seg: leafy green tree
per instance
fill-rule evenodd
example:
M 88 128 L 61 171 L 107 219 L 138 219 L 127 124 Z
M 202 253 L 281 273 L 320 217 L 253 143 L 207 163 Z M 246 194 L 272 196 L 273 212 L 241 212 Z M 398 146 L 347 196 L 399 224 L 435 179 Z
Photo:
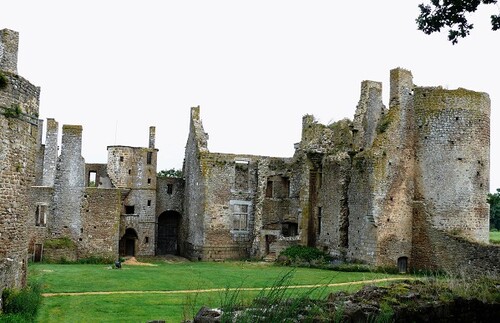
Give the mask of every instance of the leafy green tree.
M 489 192 L 487 200 L 490 205 L 490 229 L 495 229 L 500 230 L 500 188 L 498 188 L 496 193 L 491 194 Z
M 167 170 L 162 170 L 156 175 L 159 177 L 169 177 L 182 178 L 183 176 L 182 170 L 174 169 L 176 168 L 172 168 Z
M 440 32 L 443 27 L 448 27 L 448 40 L 455 44 L 457 43 L 459 38 L 465 38 L 473 28 L 473 24 L 468 22 L 466 14 L 475 12 L 480 5 L 496 4 L 498 0 L 430 0 L 431 4 L 419 4 L 420 14 L 416 20 L 418 29 L 429 35 L 434 32 Z M 492 30 L 497 31 L 500 27 L 500 14 L 498 15 L 491 15 Z

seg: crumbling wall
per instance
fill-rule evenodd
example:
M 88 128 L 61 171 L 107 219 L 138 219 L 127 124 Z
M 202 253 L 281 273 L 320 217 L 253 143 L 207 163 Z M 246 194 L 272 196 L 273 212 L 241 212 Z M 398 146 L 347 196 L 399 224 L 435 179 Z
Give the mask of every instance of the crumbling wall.
M 251 156 L 246 156 L 227 154 L 210 153 L 204 154 L 201 160 L 206 200 L 204 209 L 205 237 L 203 249 L 203 259 L 212 260 L 249 257 L 253 237 L 254 219 L 254 201 L 256 185 L 257 171 L 256 160 Z M 235 213 L 242 213 L 240 220 L 235 219 Z
M 162 213 L 166 211 L 175 211 L 181 214 L 183 213 L 183 206 L 184 188 L 185 182 L 183 178 L 163 177 L 157 177 L 156 196 L 156 216 L 158 216 Z
M 80 231 L 82 227 L 81 218 L 81 210 L 84 191 L 84 168 L 85 162 L 81 155 L 82 143 L 82 127 L 79 125 L 63 125 L 62 142 L 61 153 L 57 162 L 57 172 L 55 177 L 54 192 L 54 204 L 53 217 L 50 218 L 52 231 L 56 237 L 68 237 L 75 241 L 80 237 Z
M 54 186 L 55 177 L 58 154 L 58 137 L 59 127 L 58 122 L 51 118 L 47 118 L 46 136 L 43 161 L 43 168 L 42 181 L 41 186 Z
M 181 254 L 191 259 L 202 259 L 202 249 L 204 242 L 204 210 L 206 201 L 203 175 L 204 171 L 202 168 L 201 159 L 204 154 L 208 153 L 207 143 L 208 135 L 204 131 L 200 116 L 200 107 L 191 107 L 190 129 L 185 151 L 185 157 L 183 171 L 186 180 L 185 187 L 184 205 L 185 215 L 181 221 L 181 235 L 187 238 L 180 247 Z
M 427 213 L 431 215 L 430 221 L 435 228 L 464 236 L 473 241 L 486 243 L 489 239 L 489 206 L 486 199 L 489 189 L 490 101 L 487 94 L 460 89 L 456 90 L 447 90 L 440 88 L 415 88 L 415 107 L 418 132 L 416 157 L 418 161 L 419 172 L 417 177 L 418 193 L 417 199 L 425 203 Z
M 29 198 L 29 189 L 35 183 L 34 179 L 38 137 L 38 117 L 40 89 L 17 74 L 17 59 L 18 33 L 10 30 L 0 30 L 0 71 L 5 78 L 6 82 L 0 89 L 0 158 L 1 162 L 0 171 L 0 294 L 5 287 L 21 287 L 26 281 L 27 250 L 28 244 L 27 224 L 30 218 L 29 209 L 31 202 Z
M 120 227 L 120 218 L 122 206 L 121 203 L 121 191 L 117 189 L 89 188 L 85 188 L 81 210 L 81 222 L 80 235 L 78 239 L 78 258 L 99 257 L 110 259 L 115 259 L 118 254 L 118 246 Z

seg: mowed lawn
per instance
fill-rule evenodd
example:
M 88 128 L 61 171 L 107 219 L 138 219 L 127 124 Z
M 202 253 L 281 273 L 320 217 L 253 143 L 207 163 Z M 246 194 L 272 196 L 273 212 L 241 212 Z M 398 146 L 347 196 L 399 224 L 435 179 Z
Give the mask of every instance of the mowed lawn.
M 500 231 L 491 231 L 490 234 L 490 242 L 496 244 L 500 244 Z
M 178 263 L 156 262 L 154 266 L 141 266 L 123 265 L 122 269 L 113 269 L 108 265 L 81 265 L 31 264 L 29 268 L 30 279 L 40 281 L 43 285 L 43 293 L 94 292 L 123 292 L 118 294 L 94 295 L 63 295 L 44 297 L 37 322 L 145 322 L 149 320 L 164 320 L 168 322 L 177 322 L 193 317 L 202 305 L 217 307 L 237 294 L 239 298 L 249 299 L 258 295 L 259 291 L 243 291 L 244 288 L 259 288 L 272 287 L 292 270 L 287 286 L 340 283 L 396 277 L 402 276 L 377 273 L 352 273 L 306 268 L 298 268 L 294 269 L 256 262 L 182 262 Z M 359 289 L 362 285 L 358 284 L 344 286 L 295 289 L 290 289 L 290 293 L 302 294 L 314 291 L 313 297 L 323 297 L 334 290 L 347 290 L 351 291 Z M 217 291 L 205 291 L 209 289 L 220 289 Z M 231 291 L 225 289 L 237 289 Z

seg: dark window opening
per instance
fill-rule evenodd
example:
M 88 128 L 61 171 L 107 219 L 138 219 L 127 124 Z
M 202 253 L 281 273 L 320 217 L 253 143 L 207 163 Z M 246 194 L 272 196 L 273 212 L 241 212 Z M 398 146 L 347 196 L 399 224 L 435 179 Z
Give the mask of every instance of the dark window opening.
M 128 173 L 130 176 L 131 174 L 131 170 L 129 168 Z
M 290 196 L 290 182 L 289 178 L 285 177 L 282 178 L 283 188 L 283 197 L 287 197 L 286 198 Z
M 173 184 L 167 184 L 167 194 L 171 195 L 173 192 Z
M 36 206 L 35 217 L 35 225 L 38 226 L 46 226 L 46 214 L 47 206 L 45 205 L 40 204 Z
M 151 178 L 148 178 L 147 181 L 148 184 L 151 184 Z
M 151 206 L 151 200 L 147 200 L 147 205 L 148 207 Z
M 146 236 L 144 242 L 145 244 L 149 243 L 149 237 Z
M 122 162 L 124 161 L 124 157 L 122 156 L 120 156 L 120 160 L 119 158 L 120 162 Z
M 152 164 L 152 152 L 147 152 L 147 163 L 148 165 Z
M 273 196 L 273 181 L 267 181 L 266 194 L 266 198 L 272 198 Z
M 80 231 L 80 233 L 83 233 L 83 228 L 81 228 Z
M 296 236 L 298 233 L 298 225 L 297 223 L 285 222 L 286 223 L 282 223 L 282 235 L 285 237 L 289 237 Z
M 135 214 L 135 206 L 133 205 L 125 205 L 125 214 Z

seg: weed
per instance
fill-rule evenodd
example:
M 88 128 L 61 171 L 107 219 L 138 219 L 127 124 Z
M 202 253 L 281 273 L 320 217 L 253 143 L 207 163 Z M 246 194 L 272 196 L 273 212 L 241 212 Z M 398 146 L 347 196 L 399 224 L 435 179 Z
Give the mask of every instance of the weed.
M 61 237 L 63 238 L 58 238 L 45 240 L 44 244 L 44 248 L 53 249 L 63 249 L 67 248 L 71 249 L 75 248 L 75 245 L 73 241 L 68 237 Z
M 3 113 L 6 118 L 15 118 L 20 116 L 22 112 L 22 110 L 19 104 L 13 104 L 9 107 L 4 107 L 4 113 Z
M 5 322 L 34 322 L 37 313 L 41 303 L 42 298 L 41 293 L 41 284 L 37 282 L 31 282 L 29 285 L 21 289 L 12 289 L 8 288 L 4 290 L 2 294 L 3 304 L 3 314 L 0 314 L 0 321 Z
M 0 89 L 2 89 L 6 88 L 7 84 L 8 84 L 8 80 L 6 76 L 0 71 Z

